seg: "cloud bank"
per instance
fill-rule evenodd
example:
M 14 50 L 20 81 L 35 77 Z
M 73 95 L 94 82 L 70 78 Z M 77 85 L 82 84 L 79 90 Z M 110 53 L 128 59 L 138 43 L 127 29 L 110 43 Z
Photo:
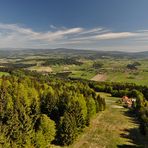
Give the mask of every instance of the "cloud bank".
M 64 28 L 66 27 L 59 28 L 55 27 L 57 26 L 51 25 L 49 26 L 49 30 L 42 32 L 34 31 L 33 29 L 29 28 L 16 24 L 6 24 L 0 23 L 0 48 L 5 48 L 9 47 L 16 48 L 55 48 L 59 47 L 78 48 L 90 49 L 107 50 L 138 51 L 144 51 L 148 50 L 148 30 L 139 30 L 132 32 L 114 32 L 111 30 L 107 28 L 101 27 L 92 28 L 88 29 L 80 27 L 74 28 Z

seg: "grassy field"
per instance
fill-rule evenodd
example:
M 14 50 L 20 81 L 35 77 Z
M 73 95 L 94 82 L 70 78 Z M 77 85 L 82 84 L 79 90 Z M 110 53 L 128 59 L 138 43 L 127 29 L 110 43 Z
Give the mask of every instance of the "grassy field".
M 131 83 L 135 83 L 139 85 L 148 85 L 148 72 L 144 72 L 140 71 L 138 73 L 138 71 L 136 72 L 108 72 L 107 75 L 107 81 L 116 82 L 121 82 L 125 83 L 126 82 Z
M 105 75 L 105 80 L 103 77 L 103 81 L 120 82 L 137 83 L 135 84 L 142 85 L 148 85 L 148 61 L 146 60 L 139 60 L 141 66 L 139 66 L 137 70 L 130 70 L 126 68 L 127 64 L 134 62 L 132 61 L 134 60 L 124 59 L 105 59 L 101 59 L 99 60 L 95 60 L 98 62 L 103 63 L 103 64 L 102 68 L 94 68 L 93 65 L 94 61 L 89 60 L 85 60 L 83 65 L 79 66 L 77 65 L 58 65 L 52 66 L 53 72 L 70 71 L 73 73 L 69 77 L 78 78 L 91 79 L 96 75 L 98 74 Z M 97 80 L 100 81 L 100 80 L 101 79 Z
M 123 108 L 115 103 L 119 98 L 110 97 L 110 95 L 108 94 L 101 93 L 102 96 L 106 98 L 107 105 L 107 109 L 102 113 L 98 114 L 92 121 L 89 128 L 85 129 L 84 134 L 79 137 L 79 139 L 69 148 L 91 148 L 89 147 L 96 148 L 111 148 L 122 147 L 126 148 L 131 147 L 144 147 L 148 146 L 148 141 L 140 134 L 138 129 L 138 125 L 134 118 L 128 113 L 128 109 Z
M 103 81 L 118 82 L 122 82 L 135 83 L 139 85 L 147 85 L 148 87 L 148 61 L 146 60 L 139 60 L 141 66 L 139 66 L 137 70 L 130 70 L 126 68 L 127 64 L 134 62 L 132 61 L 134 60 L 120 59 L 122 60 L 112 59 L 100 59 L 102 60 L 97 60 L 101 63 L 103 63 L 103 67 L 99 69 L 100 68 L 92 68 L 92 62 L 89 62 L 89 64 L 83 65 L 81 66 L 83 67 L 77 67 L 76 65 L 75 69 L 72 69 L 72 74 L 69 76 L 73 77 L 77 77 L 87 79 L 92 79 L 95 75 L 99 74 L 103 75 L 104 73 L 105 78 L 105 80 L 103 76 Z M 97 80 L 100 81 L 100 79 Z
M 6 72 L 0 72 L 0 77 L 4 75 L 6 76 L 10 74 Z
M 52 68 L 48 66 L 34 66 L 30 68 L 27 68 L 32 71 L 43 72 L 48 72 L 48 73 L 52 72 Z
M 3 63 L 8 63 L 13 64 L 17 63 L 24 64 L 34 64 L 37 66 L 33 66 L 26 69 L 33 70 L 35 70 L 39 72 L 51 72 L 56 73 L 68 71 L 72 73 L 68 76 L 74 78 L 81 78 L 90 80 L 91 79 L 98 74 L 105 75 L 105 79 L 104 77 L 103 80 L 98 79 L 98 81 L 123 82 L 134 83 L 135 83 L 139 85 L 144 85 L 148 86 L 148 59 L 136 59 L 120 58 L 122 59 L 116 58 L 96 59 L 92 59 L 79 58 L 78 61 L 80 61 L 84 64 L 80 65 L 74 65 L 76 64 L 67 65 L 57 64 L 46 66 L 47 67 L 41 65 L 48 59 L 53 58 L 56 60 L 56 56 L 52 56 L 54 57 L 48 55 L 44 57 L 45 56 L 35 56 L 29 55 L 31 56 L 24 57 L 24 59 L 0 59 L 0 64 Z M 134 62 L 138 62 L 142 65 L 138 66 L 137 65 L 137 70 L 133 70 L 127 69 L 127 65 L 132 63 Z M 102 67 L 98 68 L 93 67 L 94 62 L 102 63 Z M 61 58 L 62 57 L 57 57 L 57 58 Z

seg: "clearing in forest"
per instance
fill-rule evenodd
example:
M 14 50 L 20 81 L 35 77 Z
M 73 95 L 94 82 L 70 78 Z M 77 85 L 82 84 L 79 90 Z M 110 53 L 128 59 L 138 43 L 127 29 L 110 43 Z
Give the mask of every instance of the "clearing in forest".
M 92 119 L 90 126 L 86 128 L 84 132 L 71 147 L 72 148 L 119 148 L 137 147 L 141 147 L 145 148 L 148 147 L 148 139 L 140 134 L 138 127 L 139 126 L 134 117 L 129 113 L 128 109 L 122 107 L 116 104 L 116 102 L 119 98 L 110 97 L 108 93 L 108 95 L 103 93 L 101 93 L 102 96 L 106 98 L 107 106 L 106 110 L 98 115 Z

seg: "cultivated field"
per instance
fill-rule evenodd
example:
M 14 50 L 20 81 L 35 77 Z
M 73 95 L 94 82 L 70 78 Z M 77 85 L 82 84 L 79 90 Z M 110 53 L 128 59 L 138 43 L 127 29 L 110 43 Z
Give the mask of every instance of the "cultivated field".
M 98 74 L 91 79 L 91 80 L 96 81 L 105 81 L 107 79 L 106 74 Z
M 100 54 L 96 52 L 92 51 L 83 51 L 63 49 L 59 50 L 55 50 L 37 50 L 33 50 L 29 52 L 27 51 L 21 51 L 19 52 L 17 51 L 12 54 L 6 52 L 4 57 L 1 53 L 0 62 L 0 67 L 22 68 L 33 71 L 34 70 L 40 72 L 52 73 L 57 74 L 55 73 L 70 72 L 68 77 L 76 78 L 80 78 L 90 80 L 99 81 L 120 82 L 127 83 L 125 82 L 131 83 L 135 83 L 139 85 L 148 85 L 148 58 L 144 55 L 140 57 L 140 53 L 138 54 L 134 53 L 136 54 L 119 53 L 114 54 L 114 52 L 110 52 L 104 53 L 100 52 Z M 134 63 L 138 63 L 138 66 L 134 69 L 128 67 L 128 65 L 132 64 Z M 131 56 L 135 55 L 135 57 Z

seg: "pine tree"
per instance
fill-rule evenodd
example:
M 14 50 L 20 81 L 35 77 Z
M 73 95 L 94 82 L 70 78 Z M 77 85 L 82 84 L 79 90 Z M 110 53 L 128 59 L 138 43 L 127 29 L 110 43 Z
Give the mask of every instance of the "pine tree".
M 58 143 L 62 145 L 69 145 L 73 143 L 77 135 L 77 130 L 76 123 L 72 115 L 66 112 L 65 112 L 63 117 L 61 117 L 60 123 L 58 128 L 58 132 L 57 139 Z

